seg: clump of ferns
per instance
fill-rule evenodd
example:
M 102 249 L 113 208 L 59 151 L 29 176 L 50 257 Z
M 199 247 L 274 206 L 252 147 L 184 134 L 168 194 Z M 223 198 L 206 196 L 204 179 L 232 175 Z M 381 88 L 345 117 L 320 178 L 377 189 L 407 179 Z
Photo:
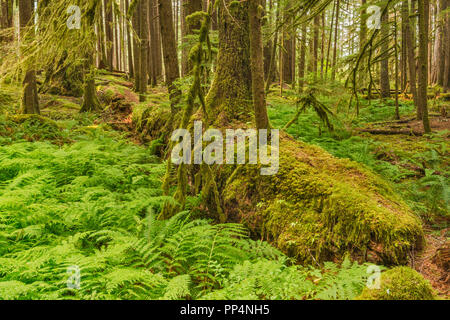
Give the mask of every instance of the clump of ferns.
M 200 292 L 209 291 L 219 287 L 228 273 L 232 270 L 233 266 L 251 257 L 249 250 L 247 230 L 240 224 L 226 224 L 212 225 L 206 220 L 195 220 L 191 221 L 189 212 L 181 212 L 167 220 L 157 220 L 152 210 L 148 214 L 148 230 L 145 237 L 135 242 L 131 247 L 135 253 L 134 264 L 148 268 L 154 272 L 160 272 L 171 278 L 185 274 L 189 275 L 195 290 Z

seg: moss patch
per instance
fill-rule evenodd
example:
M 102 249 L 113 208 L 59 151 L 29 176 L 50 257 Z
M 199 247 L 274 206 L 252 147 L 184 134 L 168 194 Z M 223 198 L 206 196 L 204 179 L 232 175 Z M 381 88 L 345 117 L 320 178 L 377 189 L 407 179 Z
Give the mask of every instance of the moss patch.
M 380 287 L 379 289 L 373 289 L 365 288 L 360 296 L 355 299 L 360 300 L 435 300 L 435 294 L 429 282 L 422 277 L 418 272 L 408 267 L 396 267 L 386 272 L 382 273 Z
M 401 199 L 395 194 L 387 183 L 361 165 L 347 159 L 337 159 L 319 147 L 296 141 L 291 137 L 283 133 L 280 138 L 280 168 L 278 174 L 271 176 L 260 176 L 258 166 L 249 165 L 238 167 L 225 186 L 223 195 L 225 208 L 230 218 L 244 223 L 257 235 L 262 236 L 274 243 L 283 251 L 303 262 L 320 261 L 335 259 L 341 260 L 345 253 L 350 253 L 355 259 L 387 264 L 406 263 L 408 250 L 421 248 L 423 241 L 423 232 L 419 221 Z

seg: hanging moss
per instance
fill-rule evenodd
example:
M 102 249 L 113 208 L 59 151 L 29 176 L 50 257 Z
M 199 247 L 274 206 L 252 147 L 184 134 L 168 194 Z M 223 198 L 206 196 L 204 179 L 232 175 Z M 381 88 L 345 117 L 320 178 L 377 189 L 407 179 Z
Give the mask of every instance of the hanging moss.
M 396 267 L 386 272 L 382 273 L 380 287 L 379 289 L 373 289 L 365 288 L 360 296 L 355 299 L 359 300 L 433 300 L 436 298 L 433 290 L 429 282 L 422 277 L 418 272 L 408 267 Z
M 423 232 L 419 221 L 405 204 L 391 189 L 387 183 L 361 165 L 346 159 L 337 159 L 320 148 L 296 141 L 285 133 L 280 136 L 280 168 L 278 174 L 271 176 L 261 176 L 257 165 L 247 165 L 239 167 L 230 179 L 228 173 L 222 173 L 228 180 L 223 193 L 225 209 L 229 217 L 246 224 L 254 233 L 269 240 L 286 253 L 302 262 L 321 261 L 341 259 L 347 252 L 360 261 L 371 261 L 387 264 L 398 264 L 407 262 L 407 253 L 413 249 L 421 249 L 423 241 Z

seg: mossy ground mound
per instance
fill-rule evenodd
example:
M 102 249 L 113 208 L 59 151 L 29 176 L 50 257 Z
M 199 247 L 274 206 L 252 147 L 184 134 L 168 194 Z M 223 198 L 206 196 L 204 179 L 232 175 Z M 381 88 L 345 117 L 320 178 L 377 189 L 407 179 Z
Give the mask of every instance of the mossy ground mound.
M 61 129 L 57 122 L 44 116 L 33 114 L 21 114 L 17 115 L 7 115 L 2 122 L 0 119 L 0 136 L 4 138 L 9 137 L 9 138 L 13 137 L 23 139 L 27 141 L 50 140 L 57 144 L 63 143 L 64 139 L 62 135 Z
M 414 249 L 419 249 L 423 243 L 423 232 L 419 221 L 385 181 L 355 162 L 345 159 L 337 159 L 321 148 L 296 141 L 286 134 L 282 134 L 280 141 L 280 170 L 275 176 L 260 176 L 258 167 L 249 165 L 240 167 L 227 182 L 223 194 L 225 209 L 230 219 L 244 222 L 254 233 L 271 241 L 281 250 L 303 262 L 324 261 L 342 258 L 345 253 L 351 253 L 354 259 L 389 264 L 405 263 L 409 252 Z
M 434 292 L 429 282 L 422 277 L 418 272 L 408 267 L 396 267 L 381 274 L 380 289 L 373 289 L 365 288 L 362 293 L 357 299 L 362 300 L 434 300 L 435 296 Z

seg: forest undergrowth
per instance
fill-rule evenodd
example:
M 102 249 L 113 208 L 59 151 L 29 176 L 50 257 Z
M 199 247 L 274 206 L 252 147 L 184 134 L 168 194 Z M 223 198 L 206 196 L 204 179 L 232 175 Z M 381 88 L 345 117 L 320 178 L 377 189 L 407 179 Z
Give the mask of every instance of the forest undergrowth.
M 94 115 L 77 115 L 68 111 L 72 120 L 53 120 L 33 116 L 22 120 L 2 114 L 0 158 L 0 299 L 270 299 L 353 299 L 361 293 L 366 284 L 368 276 L 366 264 L 361 265 L 347 259 L 340 265 L 329 262 L 321 266 L 297 266 L 287 257 L 265 242 L 250 240 L 246 229 L 238 224 L 216 225 L 205 219 L 193 219 L 189 211 L 182 212 L 165 222 L 155 219 L 163 203 L 173 199 L 162 195 L 161 180 L 166 166 L 145 147 L 132 144 L 119 133 L 103 125 L 96 125 Z M 81 278 L 78 289 L 68 287 L 73 270 L 79 270 Z
M 213 224 L 210 220 L 196 218 L 194 207 L 200 198 L 190 198 L 187 210 L 166 221 L 157 220 L 157 216 L 164 202 L 174 200 L 163 195 L 161 187 L 165 166 L 150 148 L 130 142 L 129 132 L 117 132 L 93 114 L 78 115 L 76 105 L 62 97 L 53 97 L 62 112 L 52 113 L 52 103 L 41 113 L 52 118 L 33 116 L 20 118 L 9 115 L 9 111 L 16 106 L 17 96 L 2 91 L 0 103 L 3 112 L 0 130 L 0 282 L 0 299 L 355 299 L 363 292 L 370 274 L 367 264 L 359 264 L 347 258 L 341 263 L 326 262 L 321 265 L 300 266 L 267 243 L 250 239 L 248 231 L 240 224 Z M 397 186 L 418 215 L 429 218 L 443 229 L 448 221 L 448 185 L 444 183 L 434 185 L 434 172 L 428 171 L 418 179 L 418 172 L 404 164 L 435 166 L 423 169 L 440 171 L 438 177 L 447 175 L 444 161 L 433 162 L 433 154 L 448 155 L 444 134 L 438 134 L 425 141 L 411 142 L 411 149 L 390 145 L 401 160 L 398 164 L 384 159 L 378 155 L 390 142 L 354 135 L 336 118 L 336 130 L 330 133 L 318 126 L 312 131 L 301 123 L 320 124 L 315 113 L 305 113 L 288 130 L 294 137 L 322 147 L 338 157 L 348 158 L 364 164 Z M 295 115 L 295 105 L 288 99 L 269 96 L 271 121 L 275 127 L 283 127 Z M 81 280 L 77 288 L 69 288 L 73 270 L 80 270 Z M 379 107 L 374 114 L 377 120 L 384 119 L 391 107 Z M 412 110 L 406 103 L 401 110 L 406 114 Z M 428 192 L 430 186 L 437 188 L 442 193 Z M 421 149 L 420 158 L 415 157 L 418 145 Z M 367 122 L 376 120 L 369 117 Z

